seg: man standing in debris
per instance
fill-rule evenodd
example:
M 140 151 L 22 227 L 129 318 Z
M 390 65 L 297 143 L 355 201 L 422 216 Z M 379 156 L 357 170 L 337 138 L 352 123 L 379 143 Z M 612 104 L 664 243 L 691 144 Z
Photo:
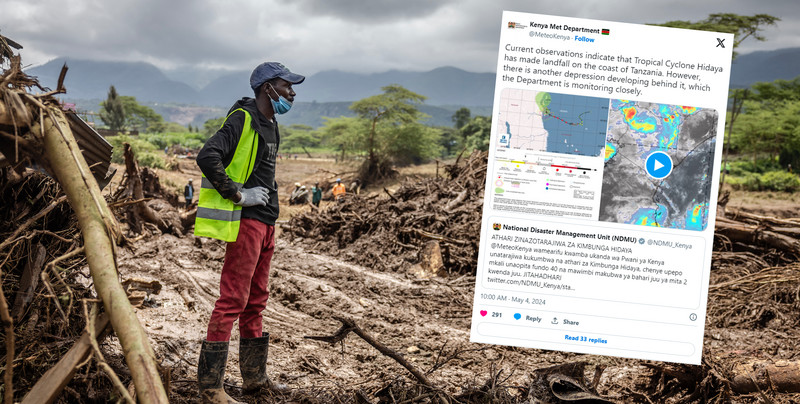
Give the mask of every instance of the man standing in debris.
M 254 92 L 255 98 L 242 98 L 233 105 L 220 129 L 208 140 L 196 159 L 203 174 L 194 234 L 228 241 L 220 282 L 220 297 L 216 302 L 209 322 L 206 339 L 203 343 L 198 364 L 198 383 L 203 402 L 216 403 L 234 402 L 222 389 L 230 337 L 234 321 L 239 320 L 240 341 L 239 357 L 244 393 L 251 393 L 263 388 L 277 389 L 266 375 L 269 334 L 262 331 L 262 314 L 268 298 L 268 279 L 270 263 L 274 250 L 274 225 L 279 213 L 277 184 L 275 180 L 276 160 L 280 137 L 275 116 L 290 111 L 295 94 L 291 85 L 302 83 L 306 77 L 290 72 L 282 63 L 266 62 L 256 67 L 250 76 L 250 85 Z
M 184 189 L 185 206 L 185 210 L 188 210 L 192 203 L 193 199 L 194 192 L 193 183 L 192 185 L 193 180 L 190 177 L 187 184 Z

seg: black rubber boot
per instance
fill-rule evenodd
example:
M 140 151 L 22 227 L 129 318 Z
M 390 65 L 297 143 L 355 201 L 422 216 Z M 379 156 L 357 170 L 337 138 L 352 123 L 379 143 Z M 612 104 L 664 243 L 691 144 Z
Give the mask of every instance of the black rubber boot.
M 201 402 L 209 404 L 243 404 L 228 397 L 223 388 L 223 381 L 228 352 L 229 341 L 217 342 L 203 341 L 198 364 L 198 383 L 200 394 Z
M 244 338 L 240 339 L 239 350 L 239 359 L 241 375 L 243 380 L 242 389 L 244 393 L 249 394 L 257 391 L 263 388 L 271 391 L 282 392 L 288 390 L 287 386 L 274 384 L 268 377 L 266 373 L 266 368 L 268 355 L 269 337 L 269 333 L 263 332 L 262 337 L 252 338 Z

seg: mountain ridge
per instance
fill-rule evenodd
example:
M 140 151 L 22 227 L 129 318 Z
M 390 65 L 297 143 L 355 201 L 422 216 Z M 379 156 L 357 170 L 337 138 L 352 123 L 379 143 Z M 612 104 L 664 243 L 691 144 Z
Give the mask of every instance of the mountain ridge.
M 171 79 L 154 65 L 143 62 L 119 62 L 95 61 L 67 58 L 57 58 L 42 65 L 26 69 L 26 73 L 38 77 L 43 86 L 54 88 L 62 65 L 66 63 L 69 68 L 65 81 L 68 97 L 76 99 L 105 99 L 109 86 L 114 85 L 119 94 L 134 96 L 141 102 L 171 102 L 220 107 L 226 106 L 243 96 L 252 96 L 252 91 L 248 86 L 250 71 L 231 71 L 216 77 L 199 90 L 181 81 Z M 494 73 L 472 73 L 449 65 L 422 72 L 393 70 L 368 74 L 353 73 L 336 70 L 327 70 L 308 76 L 300 89 L 298 100 L 312 102 L 352 102 L 381 92 L 381 87 L 390 84 L 399 84 L 428 98 L 426 103 L 433 105 L 464 105 L 486 106 L 492 103 Z
M 109 87 L 114 84 L 119 94 L 133 96 L 141 103 L 166 113 L 165 119 L 185 124 L 186 116 L 167 112 L 180 109 L 171 104 L 195 106 L 198 111 L 191 123 L 196 126 L 214 110 L 226 111 L 231 104 L 243 96 L 252 96 L 252 90 L 248 87 L 250 71 L 209 71 L 173 70 L 168 74 L 151 64 L 144 62 L 94 61 L 62 57 L 49 61 L 43 65 L 26 68 L 26 73 L 38 77 L 43 86 L 54 88 L 63 63 L 67 63 L 69 70 L 64 81 L 68 93 L 61 97 L 78 103 L 80 108 L 95 111 L 99 108 L 99 101 L 106 98 Z M 287 123 L 300 123 L 316 126 L 321 125 L 326 114 L 350 116 L 349 104 L 360 99 L 382 93 L 381 88 L 390 84 L 398 84 L 427 97 L 424 106 L 431 117 L 430 124 L 451 126 L 450 117 L 459 107 L 466 106 L 474 111 L 473 115 L 489 115 L 494 97 L 495 74 L 470 72 L 451 66 L 443 66 L 426 71 L 391 70 L 372 73 L 354 73 L 334 69 L 321 71 L 307 77 L 306 81 L 297 87 L 298 92 L 294 117 L 286 118 Z M 730 87 L 747 87 L 758 81 L 789 80 L 800 75 L 800 47 L 742 54 L 732 62 Z M 194 84 L 199 76 L 208 84 L 199 89 L 175 78 L 182 77 Z
M 200 69 L 194 74 L 190 74 L 188 69 L 181 69 L 187 81 L 195 82 L 197 77 L 205 76 L 207 84 L 199 89 L 175 78 L 181 75 L 179 71 L 171 71 L 169 75 L 152 64 L 142 62 L 94 61 L 63 57 L 26 69 L 26 73 L 37 76 L 45 87 L 55 88 L 62 65 L 66 62 L 70 69 L 64 82 L 70 98 L 81 99 L 105 98 L 109 87 L 113 84 L 120 94 L 133 96 L 143 102 L 169 102 L 224 107 L 243 96 L 250 96 L 252 92 L 248 85 L 250 72 L 245 70 L 224 72 L 217 69 L 213 72 Z M 373 73 L 355 73 L 332 69 L 310 75 L 298 90 L 298 100 L 310 102 L 352 102 L 381 92 L 381 87 L 391 84 L 398 84 L 427 97 L 426 104 L 437 105 L 491 106 L 496 74 L 470 72 L 451 66 L 443 66 L 425 71 L 391 70 Z M 730 87 L 745 87 L 759 81 L 772 81 L 776 79 L 792 79 L 800 75 L 800 47 L 740 54 L 732 63 Z

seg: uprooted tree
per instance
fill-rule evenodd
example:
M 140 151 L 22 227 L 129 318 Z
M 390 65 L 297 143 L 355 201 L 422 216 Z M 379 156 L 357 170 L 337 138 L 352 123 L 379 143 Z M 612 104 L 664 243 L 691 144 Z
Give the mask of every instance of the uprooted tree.
M 354 102 L 350 107 L 366 125 L 366 130 L 362 131 L 356 144 L 366 153 L 366 159 L 360 169 L 359 176 L 363 184 L 371 183 L 375 180 L 392 176 L 395 172 L 392 166 L 396 163 L 412 163 L 414 159 L 422 159 L 438 155 L 437 134 L 436 129 L 422 125 L 421 121 L 428 117 L 417 108 L 427 98 L 398 85 L 382 86 L 383 93 Z
M 120 234 L 116 220 L 112 214 L 80 150 L 64 114 L 53 94 L 65 92 L 62 84 L 67 68 L 62 70 L 57 89 L 53 92 L 41 87 L 36 80 L 22 72 L 20 57 L 12 53 L 1 36 L 0 45 L 8 59 L 8 67 L 0 75 L 0 150 L 13 167 L 20 168 L 26 160 L 33 161 L 53 176 L 60 184 L 77 218 L 84 245 L 84 251 L 97 295 L 101 300 L 122 347 L 136 390 L 137 399 L 143 403 L 166 403 L 168 399 L 158 372 L 154 352 L 118 278 L 115 247 Z M 34 95 L 28 93 L 32 87 L 37 87 L 45 93 Z M 6 383 L 6 396 L 13 387 Z M 13 360 L 13 350 L 6 355 Z M 5 368 L 9 374 L 13 369 Z

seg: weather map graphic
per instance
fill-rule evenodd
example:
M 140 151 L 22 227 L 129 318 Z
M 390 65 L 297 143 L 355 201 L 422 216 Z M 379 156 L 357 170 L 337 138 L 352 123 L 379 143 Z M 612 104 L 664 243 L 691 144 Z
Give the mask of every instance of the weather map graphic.
M 718 114 L 716 110 L 682 106 L 621 100 L 612 100 L 608 120 L 608 134 L 604 151 L 605 162 L 599 220 L 604 221 L 702 231 L 707 227 Z
M 610 99 L 505 88 L 502 92 L 499 106 L 497 147 L 589 156 L 598 156 L 604 153 L 609 103 Z

